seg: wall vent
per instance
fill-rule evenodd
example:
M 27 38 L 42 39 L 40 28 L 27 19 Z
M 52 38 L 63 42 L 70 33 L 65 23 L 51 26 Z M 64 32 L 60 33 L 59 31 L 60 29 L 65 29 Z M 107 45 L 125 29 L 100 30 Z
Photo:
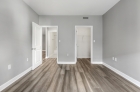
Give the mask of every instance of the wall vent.
M 83 19 L 88 19 L 88 17 L 83 17 Z

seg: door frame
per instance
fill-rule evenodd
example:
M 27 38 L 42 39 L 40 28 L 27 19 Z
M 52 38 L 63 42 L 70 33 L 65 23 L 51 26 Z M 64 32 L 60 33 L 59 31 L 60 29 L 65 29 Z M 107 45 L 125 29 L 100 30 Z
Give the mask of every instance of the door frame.
M 83 25 L 76 25 L 75 28 L 75 63 L 77 62 L 77 29 L 76 28 L 79 27 L 90 27 L 91 28 L 90 32 L 91 30 L 91 58 L 90 56 L 91 60 L 90 58 L 91 64 L 93 61 L 93 26 Z
M 43 25 L 43 26 L 41 26 L 42 28 L 56 27 L 57 28 L 57 31 L 56 32 L 57 32 L 57 63 L 58 63 L 58 48 L 59 48 L 58 41 L 59 39 L 58 38 L 59 38 L 58 32 L 60 32 L 58 31 L 58 26 L 55 25 Z M 48 42 L 46 43 L 46 52 L 48 52 Z M 46 33 L 46 31 L 47 31 L 47 35 L 48 35 L 48 30 L 45 30 L 45 33 Z M 48 37 L 48 36 L 45 36 L 45 37 Z M 45 57 L 48 58 L 48 57 Z M 47 38 L 46 39 L 47 39 Z M 48 55 L 47 56 L 48 56 Z

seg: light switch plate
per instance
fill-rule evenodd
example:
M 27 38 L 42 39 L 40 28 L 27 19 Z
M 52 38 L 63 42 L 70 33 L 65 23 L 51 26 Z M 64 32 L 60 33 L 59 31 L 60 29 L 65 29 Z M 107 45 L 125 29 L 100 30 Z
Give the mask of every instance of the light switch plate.
M 117 61 L 117 58 L 115 58 L 115 61 Z
M 112 56 L 112 60 L 115 60 L 114 56 L 113 58 Z

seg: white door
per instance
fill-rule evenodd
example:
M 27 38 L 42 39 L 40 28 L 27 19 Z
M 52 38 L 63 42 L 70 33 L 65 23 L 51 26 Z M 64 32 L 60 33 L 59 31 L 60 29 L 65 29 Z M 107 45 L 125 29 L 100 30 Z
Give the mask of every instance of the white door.
M 32 25 L 32 70 L 33 70 L 38 67 L 38 66 L 42 64 L 42 27 L 37 24 L 33 22 Z

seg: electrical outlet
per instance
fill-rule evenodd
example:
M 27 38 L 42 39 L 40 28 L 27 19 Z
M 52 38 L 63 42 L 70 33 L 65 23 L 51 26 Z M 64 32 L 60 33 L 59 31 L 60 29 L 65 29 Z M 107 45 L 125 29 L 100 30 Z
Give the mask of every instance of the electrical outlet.
M 11 65 L 8 65 L 8 70 L 12 69 L 11 68 Z
M 116 58 L 112 57 L 112 61 L 113 60 Z
M 28 62 L 28 57 L 27 60 Z
M 115 61 L 117 61 L 117 58 L 115 58 Z
M 94 44 L 96 42 L 94 39 Z

